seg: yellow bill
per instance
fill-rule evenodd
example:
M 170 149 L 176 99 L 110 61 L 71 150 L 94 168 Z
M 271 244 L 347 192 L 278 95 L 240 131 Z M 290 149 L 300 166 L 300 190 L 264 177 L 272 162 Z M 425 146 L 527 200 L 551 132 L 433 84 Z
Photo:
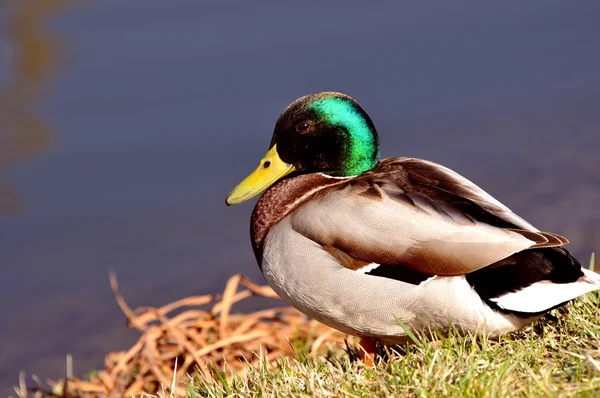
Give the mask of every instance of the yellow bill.
M 282 161 L 277 152 L 275 144 L 267 153 L 260 162 L 258 168 L 254 171 L 233 189 L 226 198 L 226 205 L 238 204 L 250 199 L 259 194 L 277 181 L 295 170 L 295 167 Z

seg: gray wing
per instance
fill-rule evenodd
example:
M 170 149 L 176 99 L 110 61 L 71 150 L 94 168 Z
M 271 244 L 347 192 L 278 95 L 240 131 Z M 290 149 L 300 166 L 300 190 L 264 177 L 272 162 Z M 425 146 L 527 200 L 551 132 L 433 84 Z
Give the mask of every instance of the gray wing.
M 433 275 L 457 275 L 469 273 L 529 248 L 561 246 L 569 242 L 564 238 L 551 233 L 540 232 L 473 183 L 453 171 L 431 162 L 410 158 L 395 158 L 383 160 L 376 169 L 349 180 L 344 184 L 326 190 L 301 206 L 291 217 L 292 227 L 298 232 L 318 243 L 330 252 L 343 253 L 353 260 L 353 269 L 357 262 L 407 266 L 415 270 Z

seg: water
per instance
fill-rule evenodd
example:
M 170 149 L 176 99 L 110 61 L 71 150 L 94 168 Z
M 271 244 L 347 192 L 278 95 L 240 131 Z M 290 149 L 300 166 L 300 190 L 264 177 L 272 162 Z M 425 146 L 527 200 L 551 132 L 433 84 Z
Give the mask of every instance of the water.
M 574 6 L 560 1 L 503 2 L 491 5 L 472 1 L 345 3 L 216 2 L 139 0 L 90 2 L 61 1 L 48 9 L 48 1 L 19 0 L 19 8 L 36 11 L 28 17 L 48 51 L 34 50 L 32 64 L 18 62 L 17 50 L 33 45 L 8 28 L 15 19 L 17 0 L 7 1 L 0 12 L 2 35 L 0 39 L 0 125 L 0 310 L 0 389 L 15 384 L 19 369 L 49 377 L 63 376 L 65 352 L 72 353 L 78 375 L 102 365 L 106 351 L 127 348 L 135 339 L 113 299 L 108 282 L 108 271 L 116 270 L 125 297 L 132 306 L 160 305 L 184 296 L 219 291 L 230 274 L 241 272 L 261 282 L 248 239 L 250 204 L 226 208 L 225 194 L 253 168 L 266 150 L 276 118 L 289 102 L 312 91 L 337 90 L 354 96 L 368 110 L 380 132 L 383 156 L 416 156 L 440 162 L 470 178 L 540 228 L 569 236 L 573 252 L 586 262 L 592 250 L 600 248 L 600 54 L 596 49 L 600 30 L 600 3 L 589 1 Z

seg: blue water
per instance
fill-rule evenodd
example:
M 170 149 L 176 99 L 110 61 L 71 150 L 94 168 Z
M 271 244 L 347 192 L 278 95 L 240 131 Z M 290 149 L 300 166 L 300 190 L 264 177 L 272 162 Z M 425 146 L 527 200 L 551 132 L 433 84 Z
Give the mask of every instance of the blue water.
M 65 4 L 46 24 L 47 35 L 55 35 L 62 46 L 55 73 L 46 79 L 44 95 L 32 102 L 30 113 L 50 126 L 49 145 L 30 157 L 4 163 L 0 150 L 0 180 L 18 194 L 20 211 L 0 213 L 0 342 L 0 389 L 16 383 L 19 370 L 54 378 L 63 375 L 65 352 L 73 353 L 76 374 L 101 366 L 106 351 L 127 348 L 137 335 L 128 329 L 109 288 L 108 271 L 115 270 L 129 305 L 160 305 L 184 296 L 219 291 L 228 277 L 238 271 L 262 282 L 249 245 L 248 226 L 252 203 L 226 208 L 223 197 L 254 167 L 267 148 L 277 115 L 295 98 L 314 91 L 337 90 L 354 96 L 370 113 L 380 133 L 383 156 L 418 156 L 445 164 L 473 180 L 538 227 L 568 236 L 571 249 L 586 263 L 592 250 L 600 248 L 600 133 L 600 2 L 545 1 L 480 3 L 476 1 L 300 3 L 227 1 L 223 2 L 136 0 Z M 0 42 L 0 85 L 15 78 L 14 38 L 4 33 Z M 13 15 L 7 9 L 0 13 L 0 24 L 7 25 Z M 4 129 L 0 138 L 23 132 Z M 0 107 L 0 120 L 9 114 Z

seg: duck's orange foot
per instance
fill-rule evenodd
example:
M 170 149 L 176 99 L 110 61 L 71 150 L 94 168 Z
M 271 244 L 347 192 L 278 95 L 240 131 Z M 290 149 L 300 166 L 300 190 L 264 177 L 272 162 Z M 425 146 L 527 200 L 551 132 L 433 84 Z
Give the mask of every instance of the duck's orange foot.
M 374 367 L 374 361 L 376 350 L 376 342 L 377 340 L 371 337 L 362 337 L 359 343 L 360 354 L 360 358 L 366 366 L 370 367 Z

